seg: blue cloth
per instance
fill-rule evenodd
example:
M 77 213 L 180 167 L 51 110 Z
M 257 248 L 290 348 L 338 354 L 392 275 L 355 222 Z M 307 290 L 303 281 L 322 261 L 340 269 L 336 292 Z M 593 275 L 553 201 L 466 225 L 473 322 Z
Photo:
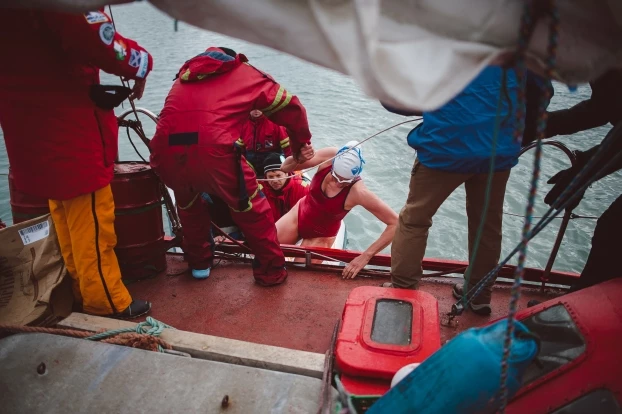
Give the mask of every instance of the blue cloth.
M 514 70 L 506 71 L 506 94 L 502 89 L 503 68 L 491 66 L 485 69 L 455 98 L 437 110 L 423 113 L 423 123 L 410 132 L 407 139 L 410 146 L 418 151 L 417 157 L 422 164 L 429 168 L 458 173 L 488 173 L 496 118 L 498 95 L 502 93 L 501 121 L 497 144 L 495 163 L 495 171 L 506 171 L 517 164 L 521 144 L 514 142 L 513 135 L 517 105 L 518 84 Z
M 500 381 L 504 342 L 507 326 L 507 318 L 490 325 L 480 328 L 472 328 L 461 333 L 426 359 L 415 369 L 386 393 L 367 410 L 367 414 L 398 414 L 419 413 L 434 414 L 457 413 L 466 414 L 495 413 L 500 404 L 499 395 Z M 538 345 L 533 336 L 526 335 L 530 330 L 522 323 L 516 320 L 515 331 L 511 346 L 511 357 L 508 362 L 508 378 L 507 383 L 509 399 L 521 388 L 523 374 L 538 354 Z

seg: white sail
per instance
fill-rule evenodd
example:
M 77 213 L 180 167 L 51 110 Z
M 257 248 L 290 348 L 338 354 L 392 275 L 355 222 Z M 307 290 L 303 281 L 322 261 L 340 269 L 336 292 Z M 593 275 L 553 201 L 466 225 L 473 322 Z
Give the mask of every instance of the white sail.
M 399 107 L 426 110 L 438 107 L 453 97 L 490 62 L 503 62 L 517 43 L 523 0 L 172 0 L 152 0 L 154 5 L 175 18 L 202 28 L 267 46 L 352 76 L 367 94 Z M 558 79 L 567 83 L 579 83 L 591 80 L 614 66 L 622 67 L 622 3 L 618 0 L 558 0 L 560 20 L 557 67 Z M 529 48 L 530 68 L 539 71 L 546 56 L 548 29 L 546 21 L 540 20 Z M 49 0 L 45 6 L 97 8 L 105 3 L 100 0 L 83 0 L 76 2 L 65 0 Z M 25 6 L 30 3 L 42 5 L 42 0 L 7 1 Z

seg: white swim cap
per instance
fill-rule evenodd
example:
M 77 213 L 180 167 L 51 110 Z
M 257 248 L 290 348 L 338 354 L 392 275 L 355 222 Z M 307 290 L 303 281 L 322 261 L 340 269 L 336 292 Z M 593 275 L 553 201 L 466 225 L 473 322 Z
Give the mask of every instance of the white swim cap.
M 358 144 L 358 141 L 351 141 L 339 150 L 336 157 L 333 161 L 332 167 L 334 172 L 341 177 L 347 180 L 357 177 L 362 172 L 364 161 L 360 147 L 357 147 L 351 150 L 349 149 Z
M 396 385 L 413 371 L 421 364 L 419 363 L 412 363 L 403 367 L 399 370 L 397 371 L 392 380 L 391 383 L 390 387 L 392 388 Z

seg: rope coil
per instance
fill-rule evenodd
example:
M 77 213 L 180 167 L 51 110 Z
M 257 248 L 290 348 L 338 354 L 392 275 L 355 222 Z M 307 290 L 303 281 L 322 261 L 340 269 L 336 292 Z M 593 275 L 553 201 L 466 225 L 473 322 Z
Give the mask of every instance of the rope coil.
M 147 350 L 162 352 L 173 349 L 171 345 L 159 337 L 159 336 L 165 328 L 175 329 L 174 328 L 151 317 L 147 317 L 146 321 L 138 323 L 135 327 L 131 327 L 98 332 L 53 328 L 10 325 L 0 325 L 0 332 L 5 333 L 42 333 L 66 336 L 111 344 L 127 346 Z

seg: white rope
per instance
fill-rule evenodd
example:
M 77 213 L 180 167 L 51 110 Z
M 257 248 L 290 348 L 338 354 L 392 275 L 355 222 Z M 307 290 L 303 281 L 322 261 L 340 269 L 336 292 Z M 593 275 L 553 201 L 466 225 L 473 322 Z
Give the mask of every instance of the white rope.
M 367 141 L 383 133 L 396 127 L 404 124 L 422 120 L 422 117 L 419 117 L 411 119 L 395 124 L 372 135 L 366 138 L 347 150 L 338 154 L 316 166 L 308 168 L 290 175 L 288 178 L 295 176 L 301 176 L 305 173 L 317 168 L 321 165 L 325 163 L 329 162 L 333 160 L 338 156 L 340 156 L 348 152 L 361 145 Z M 269 179 L 266 178 L 262 179 L 257 179 L 257 181 L 264 182 L 275 181 L 279 181 L 284 179 L 282 178 L 277 178 Z

